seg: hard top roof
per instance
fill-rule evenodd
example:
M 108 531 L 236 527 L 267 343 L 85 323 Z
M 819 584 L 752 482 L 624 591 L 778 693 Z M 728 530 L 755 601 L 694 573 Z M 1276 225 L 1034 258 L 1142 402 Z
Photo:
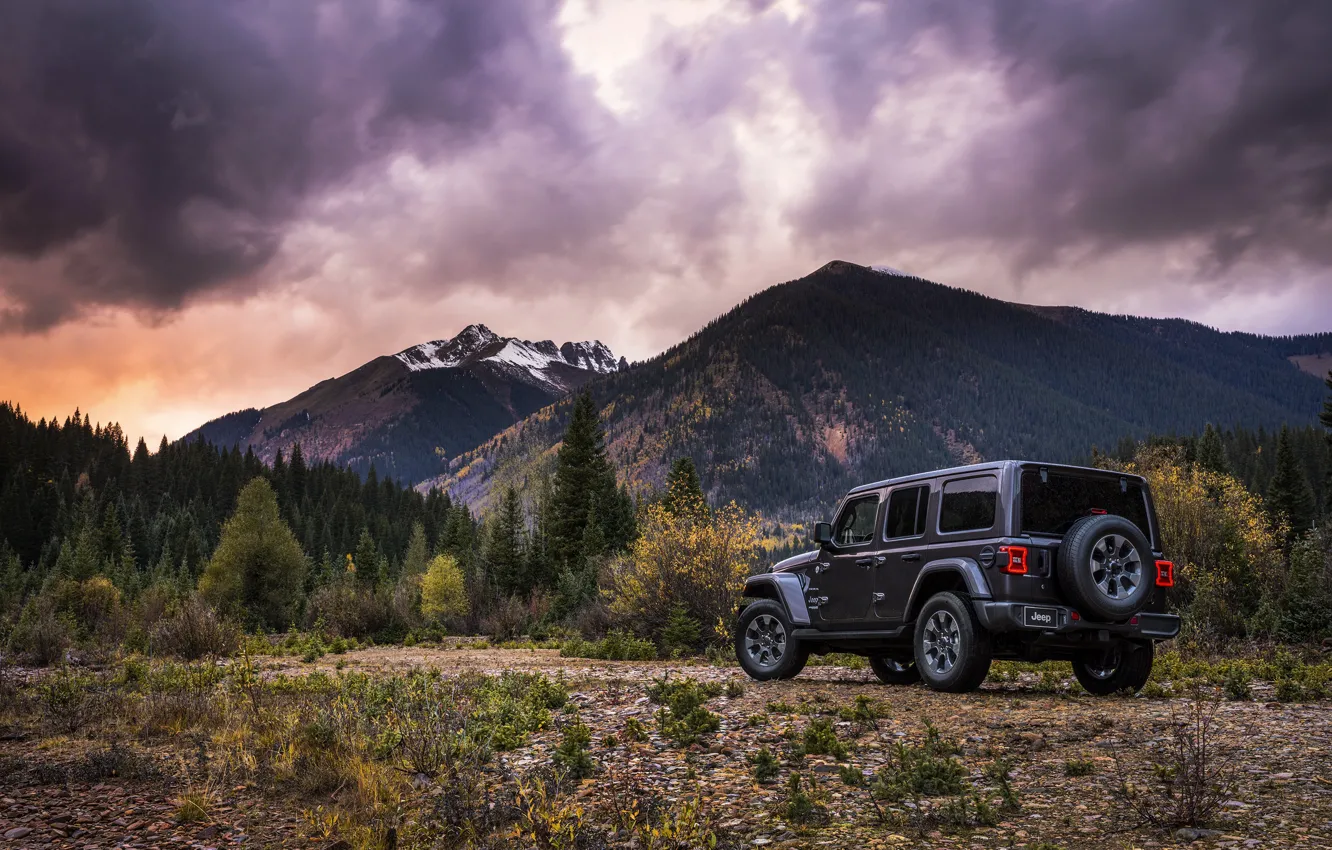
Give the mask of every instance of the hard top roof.
M 1026 460 L 1001 460 L 913 474 L 860 485 L 851 489 L 849 493 L 862 492 L 912 482 L 959 475 L 987 472 L 997 472 L 1012 466 L 1041 467 L 1068 472 L 1089 473 L 1101 475 L 1123 477 L 1141 481 L 1142 476 L 1091 467 Z

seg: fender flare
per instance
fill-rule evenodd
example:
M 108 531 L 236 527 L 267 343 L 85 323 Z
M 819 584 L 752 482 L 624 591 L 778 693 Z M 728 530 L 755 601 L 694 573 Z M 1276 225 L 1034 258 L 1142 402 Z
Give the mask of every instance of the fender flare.
M 812 623 L 804 596 L 804 589 L 799 574 L 787 572 L 780 573 L 766 573 L 750 577 L 746 580 L 742 596 L 748 598 L 764 598 L 773 599 L 783 605 L 792 624 L 805 627 Z
M 974 599 L 988 600 L 992 598 L 988 582 L 982 570 L 976 562 L 969 558 L 948 558 L 928 562 L 919 572 L 913 585 L 904 611 L 909 612 L 915 610 L 918 601 L 923 604 L 924 600 L 918 598 L 922 587 L 928 577 L 942 573 L 952 573 L 960 576 L 966 586 L 968 594 Z

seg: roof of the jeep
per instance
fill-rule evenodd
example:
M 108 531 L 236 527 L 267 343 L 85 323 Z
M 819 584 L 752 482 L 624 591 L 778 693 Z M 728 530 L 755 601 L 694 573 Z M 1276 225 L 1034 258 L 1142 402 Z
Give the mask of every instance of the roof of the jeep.
M 851 489 L 848 493 L 856 493 L 919 480 L 926 480 L 966 473 L 972 473 L 1001 470 L 1011 466 L 1036 466 L 1072 472 L 1089 472 L 1104 475 L 1116 475 L 1142 481 L 1141 476 L 1109 470 L 1074 465 L 1025 460 L 1001 460 L 913 474 L 860 485 Z

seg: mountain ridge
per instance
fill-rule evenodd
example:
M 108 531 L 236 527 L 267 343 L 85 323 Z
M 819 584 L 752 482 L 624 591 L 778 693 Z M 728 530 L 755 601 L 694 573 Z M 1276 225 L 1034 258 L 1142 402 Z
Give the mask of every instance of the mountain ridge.
M 498 335 L 484 325 L 470 324 L 453 338 L 418 344 L 393 355 L 379 356 L 343 375 L 321 381 L 286 401 L 261 409 L 250 408 L 221 416 L 186 434 L 182 441 L 205 440 L 223 446 L 253 449 L 260 458 L 271 464 L 278 451 L 288 452 L 298 442 L 307 461 L 327 460 L 366 473 L 373 467 L 380 474 L 412 483 L 439 472 L 443 459 L 476 445 L 521 418 L 577 388 L 594 376 L 607 374 L 629 366 L 600 341 L 568 342 L 558 346 L 551 340 L 533 341 Z
M 1111 447 L 1122 437 L 1199 430 L 1205 422 L 1275 427 L 1283 421 L 1312 421 L 1323 401 L 1323 381 L 1298 369 L 1290 357 L 1332 349 L 1332 334 L 1282 338 L 1220 331 L 1186 320 L 1115 316 L 1082 309 L 1020 305 L 937 283 L 887 267 L 874 269 L 834 260 L 811 274 L 758 292 L 663 354 L 588 383 L 605 421 L 609 451 L 627 484 L 659 487 L 671 457 L 691 455 L 714 498 L 738 498 L 752 508 L 787 517 L 825 505 L 853 483 L 933 467 L 1009 455 L 1083 461 L 1093 446 Z M 450 460 L 448 472 L 419 485 L 443 487 L 483 509 L 495 484 L 527 485 L 548 467 L 569 407 L 561 400 Z

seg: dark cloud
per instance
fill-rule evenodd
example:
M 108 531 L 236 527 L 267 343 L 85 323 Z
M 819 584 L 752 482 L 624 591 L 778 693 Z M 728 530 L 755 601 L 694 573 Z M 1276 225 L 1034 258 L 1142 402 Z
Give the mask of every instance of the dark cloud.
M 348 177 L 358 166 L 406 147 L 452 150 L 482 142 L 499 117 L 544 127 L 566 144 L 577 144 L 577 119 L 566 114 L 560 86 L 570 72 L 553 27 L 550 2 L 435 0 L 377 3 L 283 0 L 281 4 L 208 0 L 0 0 L 0 253 L 30 260 L 58 256 L 63 273 L 0 279 L 0 293 L 10 301 L 5 324 L 38 330 L 92 305 L 125 305 L 153 310 L 174 309 L 195 294 L 245 283 L 277 251 L 288 223 L 311 193 Z
M 1101 0 L 1071 3 L 1054 0 L 952 4 L 849 4 L 829 1 L 817 5 L 802 38 L 822 86 L 806 85 L 806 94 L 816 105 L 832 105 L 845 135 L 859 133 L 888 86 L 908 86 L 926 76 L 964 69 L 1001 74 L 1005 101 L 995 114 L 974 115 L 974 136 L 929 197 L 906 197 L 890 184 L 895 171 L 868 156 L 830 164 L 806 206 L 793 216 L 804 233 L 816 237 L 898 221 L 893 209 L 912 203 L 916 237 L 993 239 L 1021 272 L 1058 262 L 1067 249 L 1106 251 L 1194 238 L 1207 246 L 1197 264 L 1201 276 L 1220 275 L 1246 255 L 1290 254 L 1322 266 L 1332 260 L 1327 227 L 1332 181 L 1332 4 L 1313 0 L 1252 3 L 1245 0 Z M 876 42 L 884 48 L 875 60 L 868 47 Z

